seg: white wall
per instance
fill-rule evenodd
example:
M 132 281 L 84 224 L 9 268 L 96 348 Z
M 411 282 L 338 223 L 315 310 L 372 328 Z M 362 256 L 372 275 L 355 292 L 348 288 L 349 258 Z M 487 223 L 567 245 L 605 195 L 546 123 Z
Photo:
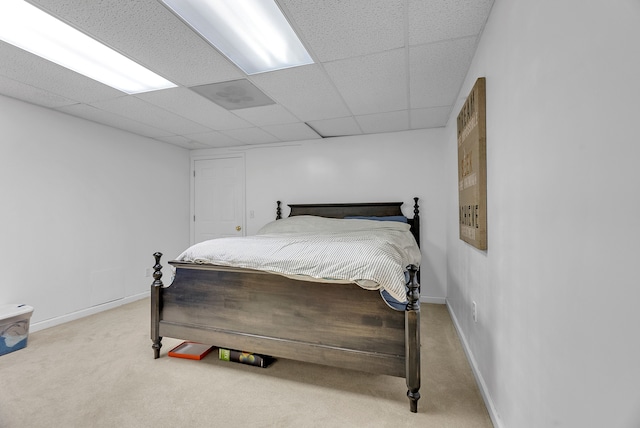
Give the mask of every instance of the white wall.
M 447 256 L 448 264 L 448 302 L 477 369 L 498 427 L 640 427 L 640 309 L 640 283 L 638 275 L 640 232 L 636 214 L 640 211 L 638 180 L 640 97 L 640 3 L 636 0 L 604 1 L 528 1 L 496 0 L 462 93 L 447 128 L 446 152 L 448 208 Z M 458 239 L 455 118 L 476 77 L 487 78 L 488 252 L 477 251 Z M 474 324 L 470 309 L 472 300 L 478 303 L 479 320 Z
M 32 320 L 32 331 L 89 313 L 109 301 L 121 302 L 145 295 L 153 279 L 146 276 L 146 268 L 153 266 L 152 252 L 160 250 L 174 257 L 188 244 L 189 188 L 189 154 L 186 150 L 5 97 L 0 96 L 0 194 L 2 198 L 0 255 L 2 270 L 0 282 L 0 303 L 25 303 L 36 308 Z
M 226 153 L 244 152 L 246 165 L 246 212 L 254 211 L 255 218 L 246 218 L 247 234 L 253 234 L 266 223 L 275 220 L 276 200 L 283 201 L 283 217 L 289 214 L 286 204 L 309 203 L 403 201 L 404 215 L 413 216 L 413 197 L 420 197 L 422 262 L 421 271 L 422 297 L 424 301 L 444 302 L 446 289 L 445 252 L 446 227 L 445 206 L 445 190 L 442 185 L 444 174 L 444 128 L 436 129 L 336 138 L 293 143 L 282 146 L 272 146 L 193 151 L 192 156 L 196 157 Z

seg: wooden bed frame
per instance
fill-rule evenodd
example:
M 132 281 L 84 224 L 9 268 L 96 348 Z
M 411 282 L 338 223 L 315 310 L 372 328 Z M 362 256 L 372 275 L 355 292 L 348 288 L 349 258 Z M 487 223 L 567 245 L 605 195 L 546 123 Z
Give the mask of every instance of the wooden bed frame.
M 321 283 L 291 279 L 280 275 L 245 269 L 171 261 L 177 272 L 171 286 L 163 287 L 160 259 L 163 254 L 155 252 L 154 281 L 151 287 L 151 335 L 154 358 L 159 358 L 162 337 L 171 337 L 283 358 L 405 378 L 411 412 L 417 412 L 420 383 L 420 308 L 417 266 L 408 266 L 410 277 L 407 295 L 408 303 L 405 311 L 396 311 L 386 305 L 378 292 L 367 291 L 355 284 Z M 357 215 L 372 216 L 389 216 L 402 215 L 401 202 L 386 203 L 320 204 L 291 205 L 291 215 L 315 215 L 334 218 Z M 414 198 L 414 217 L 408 220 L 419 245 L 419 218 L 418 198 Z M 278 200 L 277 219 L 281 219 L 281 208 Z

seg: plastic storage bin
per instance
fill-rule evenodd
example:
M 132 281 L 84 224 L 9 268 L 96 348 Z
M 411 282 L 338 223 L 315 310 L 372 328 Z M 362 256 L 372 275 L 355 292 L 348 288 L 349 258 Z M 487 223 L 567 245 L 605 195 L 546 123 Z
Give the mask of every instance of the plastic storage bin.
M 33 312 L 33 307 L 22 304 L 9 304 L 7 305 L 0 305 L 0 356 L 26 347 L 28 338 L 30 318 Z

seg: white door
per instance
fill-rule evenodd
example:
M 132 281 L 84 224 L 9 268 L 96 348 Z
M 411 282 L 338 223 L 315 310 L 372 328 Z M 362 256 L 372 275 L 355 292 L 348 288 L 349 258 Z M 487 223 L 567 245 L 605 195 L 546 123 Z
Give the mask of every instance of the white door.
M 194 161 L 194 244 L 207 240 L 221 237 L 244 236 L 244 157 L 230 157 Z

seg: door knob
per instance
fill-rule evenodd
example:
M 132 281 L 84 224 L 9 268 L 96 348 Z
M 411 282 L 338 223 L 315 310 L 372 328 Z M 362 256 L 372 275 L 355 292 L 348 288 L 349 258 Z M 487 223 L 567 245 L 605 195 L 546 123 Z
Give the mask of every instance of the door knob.
M 241 226 L 236 226 L 236 231 L 241 231 L 242 227 L 241 229 Z

